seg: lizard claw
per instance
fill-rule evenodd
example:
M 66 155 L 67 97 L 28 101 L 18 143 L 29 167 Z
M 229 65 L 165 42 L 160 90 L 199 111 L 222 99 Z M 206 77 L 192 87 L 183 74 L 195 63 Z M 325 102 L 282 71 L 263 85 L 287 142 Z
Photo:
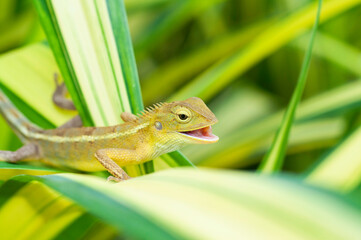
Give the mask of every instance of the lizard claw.
M 132 178 L 128 176 L 128 178 L 118 178 L 113 176 L 109 176 L 107 179 L 107 182 L 113 181 L 118 183 L 119 182 L 126 181 L 124 180 L 130 179 Z
M 115 176 L 110 176 L 107 178 L 107 182 L 114 181 L 115 182 L 119 182 L 123 181 L 123 179 L 114 177 Z

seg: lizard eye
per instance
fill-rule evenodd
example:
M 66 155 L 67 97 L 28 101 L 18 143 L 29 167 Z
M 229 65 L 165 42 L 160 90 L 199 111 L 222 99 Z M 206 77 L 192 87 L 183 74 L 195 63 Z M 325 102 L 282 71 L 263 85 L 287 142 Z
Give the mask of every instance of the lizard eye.
M 183 109 L 179 110 L 176 114 L 177 116 L 177 120 L 180 122 L 184 123 L 189 122 L 191 114 L 190 113 L 188 109 Z
M 185 114 L 180 114 L 178 115 L 179 119 L 183 121 L 187 119 L 189 117 Z

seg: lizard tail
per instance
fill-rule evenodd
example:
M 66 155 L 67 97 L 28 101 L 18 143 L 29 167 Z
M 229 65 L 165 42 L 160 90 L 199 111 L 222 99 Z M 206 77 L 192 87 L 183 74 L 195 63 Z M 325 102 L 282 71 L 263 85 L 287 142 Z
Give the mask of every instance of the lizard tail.
M 19 138 L 24 142 L 26 142 L 30 132 L 39 130 L 39 127 L 30 122 L 11 102 L 2 90 L 0 88 L 0 112 Z

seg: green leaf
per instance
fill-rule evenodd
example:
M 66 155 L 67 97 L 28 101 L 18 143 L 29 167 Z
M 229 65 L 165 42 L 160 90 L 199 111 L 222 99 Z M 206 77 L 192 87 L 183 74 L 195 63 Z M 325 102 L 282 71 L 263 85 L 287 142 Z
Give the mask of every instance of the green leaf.
M 62 232 L 59 232 L 54 239 L 58 240 L 67 239 L 85 239 L 89 240 L 94 239 L 114 239 L 116 232 L 113 228 L 99 221 L 99 219 L 95 217 L 88 213 L 86 213 L 74 220 L 68 227 L 63 229 Z
M 75 115 L 73 111 L 68 111 L 55 107 L 51 100 L 55 86 L 53 78 L 53 74 L 59 71 L 54 58 L 47 45 L 42 44 L 34 44 L 0 56 L 0 85 L 2 89 L 20 110 L 30 119 L 36 121 L 36 123 L 44 127 L 50 127 L 57 126 L 62 124 Z
M 39 181 L 38 186 L 44 190 L 43 184 L 73 200 L 91 213 L 112 225 L 129 237 L 145 239 L 196 239 L 242 238 L 277 239 L 281 236 L 288 239 L 294 238 L 307 239 L 349 239 L 361 234 L 360 226 L 361 222 L 360 211 L 360 205 L 356 205 L 336 194 L 309 187 L 298 180 L 280 176 L 276 177 L 269 177 L 239 172 L 212 170 L 203 170 L 179 169 L 159 172 L 127 181 L 117 184 L 110 184 L 97 178 L 75 174 L 63 174 L 38 177 L 32 176 L 20 176 L 13 178 L 10 182 L 20 182 Z M 262 223 L 262 231 L 255 227 Z M 37 195 L 41 198 L 41 191 L 37 191 Z M 35 195 L 31 195 L 26 198 L 31 199 Z M 203 203 L 207 198 L 207 204 Z M 13 228 L 17 226 L 15 221 Z
M 50 239 L 54 237 L 70 224 L 83 215 L 84 211 L 72 202 L 65 198 L 60 197 L 59 193 L 46 187 L 38 182 L 27 183 L 23 182 L 16 182 L 8 181 L 1 186 L 0 191 L 1 202 L 0 203 L 0 239 Z
M 132 43 L 128 27 L 126 13 L 123 5 L 121 1 L 108 1 L 108 8 L 110 16 L 110 20 L 112 25 L 112 29 L 114 33 L 114 37 L 116 41 L 118 52 L 118 56 L 121 62 L 123 74 L 125 79 L 125 84 L 126 84 L 133 112 L 137 113 L 144 109 L 143 105 L 141 93 L 140 91 L 139 80 L 134 56 Z
M 14 176 L 23 174 L 34 175 L 45 175 L 58 173 L 63 171 L 49 167 L 32 165 L 24 164 L 15 164 L 4 162 L 0 162 L 0 180 L 6 180 Z
M 38 6 L 45 7 L 38 12 L 45 13 L 48 9 L 48 14 L 40 19 L 45 22 L 49 19 L 53 21 L 51 26 L 44 25 L 45 30 L 58 62 L 65 81 L 72 97 L 77 94 L 85 101 L 78 108 L 85 106 L 84 111 L 88 111 L 91 120 L 98 126 L 113 125 L 120 122 L 120 113 L 124 111 L 132 112 L 123 73 L 125 67 L 119 59 L 117 47 L 109 18 L 111 19 L 107 4 L 103 1 L 93 2 L 85 1 L 81 1 L 71 4 L 67 1 L 36 1 Z M 71 77 L 64 73 L 69 71 L 74 71 Z M 56 53 L 61 50 L 64 56 Z M 72 89 L 77 89 L 77 93 L 73 93 Z M 62 49 L 58 49 L 60 44 L 63 44 Z M 56 32 L 56 36 L 51 35 L 53 31 Z M 122 24 L 126 26 L 126 22 Z
M 322 6 L 322 0 L 319 0 L 319 3 L 316 17 L 315 22 L 307 51 L 303 62 L 301 71 L 298 80 L 297 85 L 294 91 L 290 102 L 287 108 L 280 127 L 274 139 L 271 147 L 262 161 L 259 167 L 259 170 L 264 173 L 270 173 L 278 171 L 282 168 L 287 146 L 289 136 L 292 124 L 293 124 L 295 113 L 301 99 L 304 88 L 306 84 L 307 75 L 310 63 L 312 53 L 313 45 L 319 21 L 320 14 Z
M 311 183 L 343 192 L 350 192 L 359 186 L 361 182 L 361 161 L 360 156 L 361 128 L 358 128 L 349 136 L 343 140 L 340 144 L 333 148 L 331 152 L 321 159 L 319 161 L 317 165 L 311 169 L 305 177 L 305 181 Z
M 163 155 L 159 158 L 161 159 L 166 163 L 168 167 L 175 167 L 184 166 L 182 167 L 190 166 L 196 168 L 196 166 L 191 162 L 179 151 L 175 151 L 168 154 Z

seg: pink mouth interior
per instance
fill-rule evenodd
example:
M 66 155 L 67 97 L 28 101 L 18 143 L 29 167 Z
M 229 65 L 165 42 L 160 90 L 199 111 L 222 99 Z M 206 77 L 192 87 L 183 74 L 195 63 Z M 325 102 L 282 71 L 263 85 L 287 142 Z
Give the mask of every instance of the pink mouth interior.
M 208 126 L 203 128 L 191 131 L 183 132 L 182 133 L 190 136 L 204 140 L 214 142 L 214 141 L 218 141 L 218 137 L 212 133 L 212 129 L 211 126 Z

